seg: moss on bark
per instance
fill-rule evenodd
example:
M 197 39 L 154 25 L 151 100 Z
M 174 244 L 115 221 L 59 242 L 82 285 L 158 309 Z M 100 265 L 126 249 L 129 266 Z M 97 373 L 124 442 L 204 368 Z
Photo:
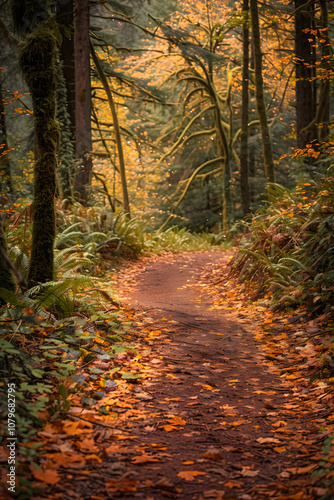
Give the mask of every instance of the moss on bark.
M 0 287 L 9 291 L 15 294 L 17 288 L 17 284 L 8 264 L 7 249 L 4 233 L 0 222 Z M 0 298 L 0 306 L 6 303 Z
M 57 156 L 60 138 L 60 132 L 58 123 L 55 119 L 56 105 L 56 92 L 57 76 L 56 39 L 51 29 L 47 26 L 39 26 L 31 33 L 26 36 L 19 48 L 20 63 L 28 86 L 31 93 L 33 103 L 36 145 L 37 156 L 34 168 L 34 181 L 33 224 L 31 258 L 28 279 L 30 285 L 42 282 L 53 280 L 53 253 L 55 233 L 55 204 Z

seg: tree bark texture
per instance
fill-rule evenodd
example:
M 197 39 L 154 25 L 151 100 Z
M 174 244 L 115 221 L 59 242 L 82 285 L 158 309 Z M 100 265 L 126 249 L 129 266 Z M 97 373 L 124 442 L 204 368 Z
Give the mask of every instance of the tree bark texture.
M 89 195 L 91 182 L 92 166 L 91 149 L 92 150 L 91 125 L 91 94 L 90 71 L 90 51 L 89 28 L 90 19 L 89 12 L 89 0 L 74 0 L 74 47 L 75 69 L 75 117 L 76 133 L 75 142 L 76 156 L 78 163 L 74 183 L 74 194 L 77 200 L 87 205 Z
M 275 182 L 275 174 L 272 153 L 272 148 L 270 135 L 267 118 L 264 96 L 264 87 L 262 71 L 262 59 L 260 33 L 259 20 L 258 5 L 257 0 L 250 0 L 251 21 L 253 42 L 254 65 L 255 71 L 256 100 L 262 138 L 263 155 L 264 161 L 266 178 L 268 182 Z
M 56 103 L 57 67 L 56 41 L 54 33 L 49 27 L 41 24 L 26 36 L 20 47 L 20 62 L 26 82 L 30 90 L 33 104 L 36 145 L 36 159 L 34 167 L 34 196 L 33 209 L 34 217 L 33 221 L 31 255 L 28 280 L 30 286 L 40 282 L 50 281 L 54 279 L 53 265 L 55 230 L 55 204 L 57 153 L 59 147 L 60 133 L 58 124 L 55 119 Z
M 242 115 L 240 157 L 240 179 L 243 216 L 246 216 L 250 211 L 250 195 L 248 169 L 248 130 L 249 108 L 249 29 L 248 25 L 249 21 L 249 0 L 243 0 L 243 12 L 244 18 L 242 35 L 243 37 L 243 57 L 242 80 Z
M 71 133 L 74 146 L 75 136 L 75 73 L 74 50 L 74 29 L 73 25 L 74 21 L 74 9 L 73 0 L 64 0 L 60 1 L 58 0 L 57 4 L 57 22 L 64 27 L 69 33 L 70 37 L 64 35 L 62 41 L 60 48 L 60 58 L 63 62 L 62 70 L 66 82 L 67 98 L 67 110 L 70 118 L 71 126 Z
M 4 196 L 13 194 L 13 189 L 11 176 L 10 165 L 10 159 L 8 150 L 7 133 L 5 114 L 3 99 L 2 90 L 0 86 L 0 195 Z
M 312 47 L 313 43 L 309 41 L 313 37 L 309 31 L 305 32 L 305 30 L 309 30 L 314 28 L 314 2 L 306 2 L 306 0 L 295 0 L 295 62 L 296 84 L 296 116 L 297 148 L 304 149 L 307 143 L 311 142 L 317 136 L 315 124 L 313 121 L 315 117 L 316 107 L 315 85 L 314 81 L 315 75 L 315 64 L 316 60 L 315 47 Z

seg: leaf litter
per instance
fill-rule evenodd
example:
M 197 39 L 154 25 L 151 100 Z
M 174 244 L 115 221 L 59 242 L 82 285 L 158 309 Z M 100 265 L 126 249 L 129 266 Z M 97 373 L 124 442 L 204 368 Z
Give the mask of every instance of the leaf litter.
M 310 374 L 321 364 L 320 357 L 329 346 L 321 337 L 307 337 L 307 328 L 323 328 L 321 321 L 303 321 L 276 313 L 257 303 L 248 304 L 247 297 L 233 281 L 227 282 L 224 272 L 229 256 L 217 252 L 175 255 L 168 254 L 147 262 L 141 261 L 122 272 L 122 301 L 131 304 L 119 311 L 125 332 L 120 340 L 110 340 L 96 322 L 89 325 L 98 341 L 86 346 L 76 362 L 75 376 L 64 383 L 70 409 L 46 420 L 45 424 L 26 444 L 27 448 L 41 442 L 38 468 L 22 457 L 23 475 L 32 481 L 36 500 L 58 498 L 97 499 L 130 497 L 144 500 L 166 498 L 192 499 L 215 498 L 307 500 L 322 497 L 327 491 L 333 475 L 334 451 L 331 445 L 331 437 L 334 431 L 334 416 L 332 401 L 332 381 L 315 379 L 309 384 Z M 96 344 L 100 351 L 96 357 Z

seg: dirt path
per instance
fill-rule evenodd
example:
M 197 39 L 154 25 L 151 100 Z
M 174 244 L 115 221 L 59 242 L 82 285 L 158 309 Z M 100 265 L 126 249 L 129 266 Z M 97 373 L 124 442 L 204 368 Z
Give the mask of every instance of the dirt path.
M 228 256 L 218 252 L 207 252 L 165 257 L 148 261 L 143 268 L 138 266 L 134 273 L 122 277 L 123 301 L 138 311 L 145 325 L 145 319 L 150 318 L 158 332 L 163 331 L 166 335 L 164 341 L 155 341 L 151 348 L 155 350 L 160 376 L 143 386 L 144 398 L 152 412 L 153 424 L 136 428 L 145 458 L 131 466 L 133 476 L 141 481 L 141 487 L 133 497 L 154 500 L 168 497 L 180 499 L 290 499 L 302 500 L 317 498 L 320 493 L 311 486 L 310 475 L 317 462 L 309 458 L 310 450 L 305 447 L 309 443 L 303 422 L 313 417 L 310 412 L 277 374 L 271 373 L 265 363 L 265 353 L 257 346 L 252 337 L 230 313 L 213 307 L 213 299 L 198 284 L 199 275 L 207 265 L 218 265 L 228 260 Z

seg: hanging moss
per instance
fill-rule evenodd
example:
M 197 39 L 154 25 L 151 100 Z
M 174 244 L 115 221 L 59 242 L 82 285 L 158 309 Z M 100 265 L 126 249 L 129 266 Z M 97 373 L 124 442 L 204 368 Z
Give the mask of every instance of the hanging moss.
M 56 53 L 57 49 L 55 36 L 49 26 L 39 26 L 22 41 L 19 48 L 20 62 L 26 82 L 31 93 L 33 105 L 37 156 L 34 168 L 34 181 L 33 224 L 31 258 L 28 279 L 30 285 L 42 282 L 53 280 L 53 253 L 55 233 L 55 205 L 57 155 L 60 139 L 59 123 L 55 120 L 56 104 L 57 66 Z

